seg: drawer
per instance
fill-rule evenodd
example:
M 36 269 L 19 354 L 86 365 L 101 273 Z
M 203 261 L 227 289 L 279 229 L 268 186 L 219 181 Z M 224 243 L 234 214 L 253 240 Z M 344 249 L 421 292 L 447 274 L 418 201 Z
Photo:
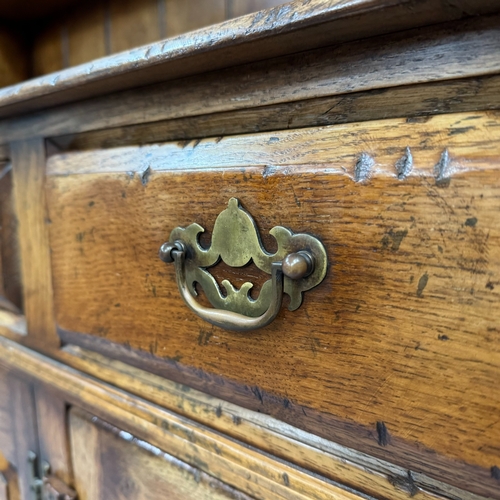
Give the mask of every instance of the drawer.
M 269 414 L 318 435 L 481 494 L 498 490 L 500 426 L 500 364 L 498 294 L 500 287 L 500 185 L 497 172 L 500 153 L 500 120 L 497 113 L 477 113 L 434 117 L 423 120 L 392 120 L 175 143 L 62 153 L 48 158 L 46 188 L 55 308 L 59 334 L 63 341 L 99 351 L 230 401 Z M 174 265 L 161 262 L 157 252 L 174 228 L 197 223 L 205 229 L 199 244 L 209 246 L 216 219 L 235 197 L 255 222 L 265 250 L 275 252 L 276 242 L 269 232 L 275 225 L 315 236 L 325 248 L 328 261 L 325 277 L 317 286 L 303 293 L 303 304 L 292 312 L 284 305 L 270 325 L 249 332 L 233 332 L 209 324 L 186 307 L 179 293 Z M 255 283 L 250 295 L 255 299 L 269 276 L 253 264 L 238 268 L 221 263 L 209 269 L 219 284 L 226 278 L 238 290 L 245 281 Z M 207 306 L 203 290 L 196 299 Z

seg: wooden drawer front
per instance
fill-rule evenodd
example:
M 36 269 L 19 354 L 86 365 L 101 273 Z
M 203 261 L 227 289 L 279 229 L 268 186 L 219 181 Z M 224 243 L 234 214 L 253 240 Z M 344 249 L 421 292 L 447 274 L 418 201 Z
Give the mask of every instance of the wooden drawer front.
M 47 196 L 56 315 L 61 338 L 126 360 L 221 397 L 270 414 L 312 432 L 482 494 L 498 490 L 492 469 L 499 464 L 500 356 L 498 337 L 500 274 L 500 184 L 497 173 L 500 150 L 500 120 L 496 113 L 436 117 L 420 122 L 394 120 L 209 140 L 62 154 L 48 160 Z M 304 295 L 304 303 L 295 313 L 283 308 L 275 321 L 264 329 L 244 334 L 225 331 L 203 322 L 185 307 L 176 288 L 174 268 L 158 260 L 158 249 L 173 228 L 196 222 L 211 232 L 215 219 L 233 196 L 252 214 L 268 248 L 272 245 L 268 230 L 277 225 L 318 236 L 326 247 L 330 265 L 324 282 Z M 253 268 L 232 270 L 226 266 L 215 271 L 239 287 L 243 281 L 261 279 Z
M 72 459 L 78 492 L 80 500 L 117 500 L 125 498 L 133 498 L 139 500 L 154 500 L 164 498 L 175 500 L 187 499 L 214 500 L 251 500 L 248 496 L 243 494 L 212 477 L 164 452 L 148 443 L 135 438 L 130 434 L 106 423 L 85 412 L 72 408 L 69 419 Z

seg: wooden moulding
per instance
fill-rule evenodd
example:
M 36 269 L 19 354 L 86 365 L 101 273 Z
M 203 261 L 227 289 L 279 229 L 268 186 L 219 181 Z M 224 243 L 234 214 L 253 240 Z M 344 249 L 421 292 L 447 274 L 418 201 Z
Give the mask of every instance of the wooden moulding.
M 418 122 L 398 119 L 205 140 L 54 155 L 47 161 L 47 185 L 56 315 L 62 340 L 114 356 L 254 410 L 262 411 L 310 432 L 477 493 L 496 495 L 498 485 L 489 472 L 498 459 L 497 450 L 488 444 L 499 438 L 495 417 L 500 407 L 496 387 L 500 353 L 492 339 L 497 327 L 499 249 L 497 164 L 500 126 L 497 112 L 437 116 Z M 237 335 L 213 328 L 199 320 L 181 303 L 172 269 L 157 259 L 158 249 L 173 228 L 196 222 L 209 230 L 231 196 L 237 196 L 258 222 L 265 245 L 271 243 L 266 231 L 277 224 L 318 235 L 326 247 L 332 265 L 324 282 L 306 295 L 303 307 L 294 313 L 283 310 L 274 323 L 255 335 Z M 236 270 L 230 279 L 246 279 L 246 269 Z
M 98 60 L 1 90 L 0 95 L 0 112 L 2 117 L 109 93 L 136 86 L 141 86 L 231 66 L 372 36 L 477 15 L 498 12 L 498 3 L 493 0 L 461 0 L 451 3 L 445 0 L 390 0 L 324 1 L 316 0 L 305 2 L 297 0 L 286 4 L 171 39 Z
M 34 378 L 39 383 L 49 384 L 65 401 L 83 409 L 211 475 L 253 497 L 262 498 L 280 498 L 353 499 L 360 498 L 348 485 L 354 485 L 362 494 L 389 500 L 405 500 L 409 495 L 418 500 L 431 500 L 437 498 L 472 500 L 480 498 L 472 494 L 432 480 L 427 477 L 370 457 L 327 441 L 261 414 L 255 413 L 110 359 L 70 346 L 58 354 L 63 364 L 0 337 L 0 364 Z M 72 453 L 92 453 L 92 435 L 85 448 L 75 449 L 76 440 L 72 440 Z M 71 418 L 82 417 L 81 411 L 74 409 Z M 130 392 L 141 392 L 142 397 L 132 396 Z
M 408 120 L 424 120 L 426 116 L 441 114 L 493 109 L 500 109 L 500 75 L 493 76 L 399 87 L 318 98 L 259 107 L 167 120 L 51 137 L 50 142 L 54 143 L 59 151 L 109 148 L 126 145 L 139 145 L 178 140 L 193 141 L 203 138 L 301 128 L 391 118 L 404 117 Z
M 196 116 L 280 105 L 290 106 L 293 102 L 336 96 L 341 102 L 338 113 L 350 114 L 349 102 L 356 108 L 356 95 L 349 94 L 371 91 L 386 92 L 392 88 L 416 84 L 447 81 L 452 95 L 445 97 L 446 90 L 441 88 L 436 97 L 428 87 L 409 89 L 405 97 L 402 89 L 394 90 L 399 99 L 406 100 L 407 106 L 416 106 L 415 102 L 423 102 L 422 107 L 432 110 L 433 101 L 438 107 L 440 95 L 445 110 L 451 108 L 472 93 L 493 95 L 488 89 L 488 79 L 485 88 L 458 88 L 453 85 L 453 80 L 500 73 L 500 17 L 489 17 L 463 21 L 443 26 L 414 30 L 283 57 L 276 59 L 164 83 L 144 88 L 129 90 L 37 113 L 28 117 L 19 117 L 0 121 L 0 143 L 40 135 L 42 130 L 44 137 Z M 385 110 L 380 101 L 369 118 L 383 118 L 399 109 Z M 337 103 L 333 101 L 331 107 L 322 111 L 328 115 L 337 114 Z M 227 124 L 224 134 L 231 133 L 231 125 Z M 453 96 L 453 89 L 464 92 L 464 98 L 460 93 Z M 377 102 L 373 92 L 368 99 Z M 294 127 L 293 120 L 286 128 Z

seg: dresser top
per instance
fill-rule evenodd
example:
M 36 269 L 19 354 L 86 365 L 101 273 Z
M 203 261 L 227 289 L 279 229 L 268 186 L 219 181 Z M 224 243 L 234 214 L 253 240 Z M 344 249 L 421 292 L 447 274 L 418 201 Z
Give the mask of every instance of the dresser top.
M 132 88 L 166 81 L 232 66 L 396 31 L 484 14 L 490 14 L 499 10 L 500 6 L 496 0 L 459 0 L 452 3 L 442 0 L 297 0 L 286 4 L 144 46 L 0 89 L 0 117 L 6 117 Z

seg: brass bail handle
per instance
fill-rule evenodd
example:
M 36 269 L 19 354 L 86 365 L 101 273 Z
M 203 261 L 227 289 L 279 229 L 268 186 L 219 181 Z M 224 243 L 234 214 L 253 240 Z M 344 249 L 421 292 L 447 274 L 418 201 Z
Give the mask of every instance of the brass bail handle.
M 292 312 L 301 306 L 303 293 L 315 287 L 324 279 L 327 269 L 327 255 L 323 244 L 316 237 L 306 233 L 295 233 L 283 226 L 275 226 L 268 233 L 276 240 L 277 248 L 274 253 L 268 252 L 263 245 L 258 229 L 251 215 L 241 206 L 236 198 L 231 198 L 226 209 L 217 216 L 212 233 L 211 244 L 207 249 L 199 244 L 199 236 L 205 229 L 197 223 L 173 229 L 167 242 L 161 246 L 159 256 L 165 263 L 174 263 L 178 288 L 186 305 L 199 316 L 210 323 L 229 330 L 240 331 L 249 331 L 264 327 L 274 320 L 279 313 L 283 300 L 283 293 L 290 297 L 288 308 Z M 254 284 L 246 282 L 237 289 L 227 280 L 221 281 L 226 293 L 223 293 L 218 283 L 209 271 L 221 260 L 229 266 L 241 268 L 252 262 L 262 271 L 272 276 L 262 286 L 257 299 L 251 298 L 249 292 Z M 200 285 L 213 308 L 203 306 L 196 301 L 195 282 Z
M 188 289 L 185 270 L 186 248 L 182 241 L 178 240 L 173 243 L 164 243 L 161 247 L 159 253 L 160 259 L 166 263 L 174 262 L 175 266 L 177 284 L 181 295 L 187 306 L 200 317 L 210 323 L 228 330 L 244 332 L 258 329 L 266 326 L 272 322 L 278 314 L 282 306 L 284 276 L 294 280 L 298 280 L 306 277 L 314 271 L 314 257 L 306 251 L 301 251 L 287 255 L 283 261 L 271 263 L 271 274 L 272 290 L 271 301 L 267 310 L 258 317 L 250 317 L 234 312 L 221 309 L 213 309 L 205 307 L 198 303 Z

